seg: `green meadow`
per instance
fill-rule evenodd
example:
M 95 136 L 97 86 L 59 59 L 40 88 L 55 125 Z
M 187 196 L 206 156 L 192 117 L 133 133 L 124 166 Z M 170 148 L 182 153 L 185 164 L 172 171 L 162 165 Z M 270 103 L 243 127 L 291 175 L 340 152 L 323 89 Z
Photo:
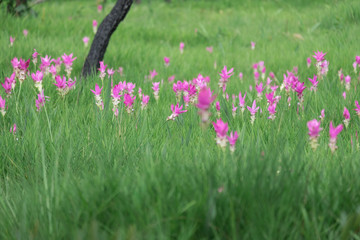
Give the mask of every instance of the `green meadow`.
M 33 6 L 36 15 L 17 17 L 7 14 L 5 3 L 0 4 L 0 83 L 13 74 L 12 58 L 32 59 L 34 48 L 40 54 L 36 67 L 30 60 L 29 73 L 36 73 L 43 57 L 57 58 L 72 53 L 76 58 L 70 78 L 76 78 L 76 86 L 64 98 L 59 95 L 51 75 L 45 76 L 42 83 L 46 99 L 44 107 L 38 112 L 35 103 L 38 93 L 30 74 L 20 86 L 18 81 L 10 96 L 0 86 L 0 96 L 6 100 L 6 114 L 0 117 L 0 239 L 360 239 L 360 149 L 359 144 L 360 118 L 355 111 L 355 101 L 360 101 L 360 67 L 354 72 L 353 63 L 360 54 L 360 2 L 356 0 L 231 0 L 173 0 L 169 3 L 158 0 L 144 0 L 139 4 L 134 4 L 111 38 L 104 60 L 109 69 L 123 67 L 123 76 L 116 72 L 113 77 L 114 84 L 124 81 L 136 84 L 134 111 L 128 115 L 124 103 L 120 103 L 118 117 L 113 116 L 111 95 L 111 80 L 106 76 L 102 84 L 99 74 L 81 79 L 81 70 L 93 39 L 92 21 L 97 20 L 99 24 L 111 10 L 116 1 L 107 1 L 102 12 L 98 13 L 96 1 L 49 1 Z M 172 114 L 170 105 L 178 103 L 169 76 L 175 75 L 175 81 L 191 81 L 200 74 L 211 77 L 208 85 L 217 97 L 210 109 L 210 124 L 202 128 L 198 108 L 191 103 L 174 121 L 165 120 Z M 275 93 L 282 97 L 277 105 L 275 121 L 270 120 L 266 97 L 257 98 L 252 65 L 264 60 L 267 76 L 272 71 L 277 78 L 271 83 L 279 86 Z M 218 100 L 221 106 L 220 118 L 228 124 L 229 132 L 236 131 L 239 135 L 233 154 L 228 147 L 223 149 L 216 144 L 213 124 L 218 118 L 215 104 Z M 296 92 L 279 90 L 286 73 L 298 67 L 299 82 L 305 82 L 303 109 L 299 108 Z M 319 80 L 316 92 L 310 90 L 310 80 L 316 73 L 314 51 L 324 51 L 329 65 L 328 74 Z M 244 106 L 251 106 L 254 99 L 260 108 L 254 123 L 250 124 L 250 112 L 237 110 L 236 117 L 232 113 L 232 95 L 237 95 L 247 93 Z M 334 154 L 329 147 L 329 125 L 331 120 L 335 126 L 342 124 L 344 107 L 350 110 L 350 123 L 338 136 Z M 307 122 L 319 118 L 322 108 L 325 112 L 315 152 L 310 145 Z M 234 69 L 234 75 L 229 78 L 226 91 L 231 98 L 225 99 L 218 86 L 219 74 L 224 66 Z M 102 87 L 103 111 L 95 105 L 94 94 L 90 91 L 96 84 Z M 350 90 L 346 90 L 338 75 L 339 69 L 351 78 Z M 150 99 L 146 109 L 142 110 L 138 90 L 139 86 Z M 158 101 L 153 97 L 152 82 L 161 82 Z M 146 77 L 154 68 L 158 74 L 152 81 Z M 82 39 L 85 35 L 90 38 L 89 46 L 85 47 Z M 170 65 L 166 67 L 163 60 L 165 56 L 170 58 Z M 180 41 L 186 45 L 182 54 L 179 49 Z M 313 63 L 308 68 L 306 60 L 310 57 Z M 256 42 L 255 50 L 251 49 L 250 41 Z M 9 36 L 16 37 L 11 47 Z M 9 131 L 16 123 L 16 133 Z M 29 31 L 27 36 L 22 35 L 25 28 Z M 212 45 L 213 53 L 205 50 Z M 60 75 L 66 75 L 63 66 Z M 183 98 L 179 103 L 185 107 Z

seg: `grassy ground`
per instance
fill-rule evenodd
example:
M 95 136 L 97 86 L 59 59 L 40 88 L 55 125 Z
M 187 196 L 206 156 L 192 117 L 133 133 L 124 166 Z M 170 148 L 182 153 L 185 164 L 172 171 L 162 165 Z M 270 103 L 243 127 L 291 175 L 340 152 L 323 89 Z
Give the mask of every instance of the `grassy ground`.
M 360 30 L 360 3 L 356 1 L 250 1 L 175 1 L 170 4 L 159 1 L 145 1 L 140 5 L 134 5 L 111 39 L 104 61 L 112 67 L 124 66 L 124 76 L 115 75 L 114 82 L 126 80 L 133 82 L 151 97 L 147 111 L 140 111 L 140 100 L 136 99 L 134 114 L 130 116 L 121 108 L 119 118 L 113 119 L 110 98 L 110 82 L 106 80 L 103 92 L 105 110 L 99 112 L 90 89 L 101 82 L 97 76 L 77 83 L 77 87 L 63 99 L 58 95 L 50 77 L 44 80 L 45 95 L 50 97 L 45 111 L 37 112 L 35 106 L 36 92 L 30 77 L 25 81 L 19 96 L 18 111 L 14 97 L 7 99 L 7 114 L 0 120 L 0 239 L 272 239 L 358 239 L 360 195 L 360 155 L 356 138 L 360 122 L 353 109 L 355 100 L 360 101 L 357 78 L 351 65 L 360 51 L 358 34 Z M 296 109 L 296 95 L 292 93 L 292 105 L 288 108 L 284 91 L 277 108 L 276 121 L 267 120 L 266 99 L 258 103 L 264 111 L 251 126 L 249 112 L 232 118 L 231 103 L 218 96 L 222 108 L 221 117 L 240 135 L 234 154 L 220 149 L 215 142 L 215 133 L 212 125 L 204 131 L 200 126 L 198 111 L 193 105 L 175 121 L 165 122 L 171 112 L 169 106 L 177 101 L 167 78 L 176 74 L 176 80 L 193 79 L 200 73 L 211 78 L 210 86 L 217 92 L 218 73 L 224 65 L 235 68 L 235 75 L 230 78 L 228 93 L 249 92 L 245 103 L 250 106 L 257 93 L 249 91 L 249 85 L 254 85 L 251 65 L 263 59 L 268 71 L 273 71 L 281 82 L 283 73 L 298 65 L 300 80 L 310 87 L 309 77 L 316 73 L 315 67 L 307 68 L 305 60 L 318 50 L 327 52 L 326 59 L 330 62 L 328 75 L 319 85 L 317 93 L 305 90 L 304 114 L 298 115 Z M 100 22 L 111 8 L 111 4 L 106 5 L 104 13 L 97 13 L 95 2 L 77 1 L 60 2 L 49 1 L 35 6 L 38 17 L 15 18 L 7 15 L 2 4 L 0 14 L 0 82 L 12 74 L 11 60 L 14 56 L 29 59 L 34 48 L 44 56 L 60 57 L 63 53 L 73 53 L 77 58 L 74 63 L 73 76 L 79 76 L 88 49 L 84 48 L 82 38 L 87 35 L 92 39 L 92 20 L 96 19 Z M 341 124 L 344 105 L 351 111 L 350 126 L 339 134 L 337 152 L 332 154 L 328 146 L 329 121 Z M 309 145 L 306 122 L 319 116 L 322 108 L 326 110 L 317 151 L 313 152 Z M 152 96 L 151 83 L 143 79 L 153 68 L 159 73 L 155 81 L 164 79 L 158 104 Z M 345 91 L 336 74 L 340 68 L 353 79 L 345 101 L 341 94 Z M 170 57 L 171 65 L 165 69 L 163 62 L 164 55 Z M 15 136 L 8 131 L 15 122 L 18 129 Z M 16 37 L 13 48 L 9 47 L 9 35 Z M 185 42 L 184 54 L 179 53 L 179 42 Z M 240 71 L 244 73 L 244 82 L 240 81 L 237 76 Z M 23 28 L 30 30 L 27 39 L 22 34 Z M 256 42 L 256 50 L 250 50 L 250 41 Z M 211 54 L 204 49 L 212 45 L 215 51 Z M 213 108 L 212 122 L 217 119 Z M 34 72 L 35 68 L 31 63 L 29 71 Z M 14 93 L 20 93 L 18 85 Z M 6 96 L 2 88 L 0 95 Z

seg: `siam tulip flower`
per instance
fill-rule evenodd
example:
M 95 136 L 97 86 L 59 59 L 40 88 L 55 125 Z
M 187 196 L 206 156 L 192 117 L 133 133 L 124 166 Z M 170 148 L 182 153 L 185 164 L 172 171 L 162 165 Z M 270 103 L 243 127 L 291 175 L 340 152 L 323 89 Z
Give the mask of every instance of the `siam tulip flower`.
M 135 90 L 136 85 L 131 82 L 128 82 L 126 85 L 125 89 L 126 93 L 127 93 L 132 96 L 133 96 L 134 88 Z
M 99 107 L 100 110 L 102 110 L 104 109 L 104 107 L 103 101 L 101 97 L 101 92 L 103 88 L 104 87 L 100 88 L 99 87 L 97 83 L 95 86 L 95 90 L 90 89 L 92 93 L 93 92 L 95 96 L 96 105 Z
M 264 86 L 263 88 L 263 83 L 261 82 L 260 84 L 255 86 L 255 88 L 257 92 L 257 96 L 260 101 L 262 98 L 262 93 L 265 88 Z
M 13 126 L 13 127 L 10 128 L 10 133 L 16 134 L 17 126 L 15 122 Z
M 342 97 L 343 95 L 344 100 L 346 100 L 346 92 L 343 92 Z
M 240 81 L 244 80 L 243 79 L 243 73 L 241 72 L 240 71 L 239 76 Z
M 214 52 L 213 51 L 213 47 L 211 46 L 207 47 L 206 46 L 206 51 L 208 51 L 210 53 Z
M 259 107 L 256 107 L 256 100 L 254 100 L 253 103 L 252 107 L 247 106 L 247 108 L 250 112 L 251 116 L 251 124 L 253 124 L 255 120 L 255 115 L 256 113 L 259 109 Z
M 291 97 L 288 97 L 287 101 L 288 103 L 288 107 L 292 106 L 291 105 Z
M 272 81 L 270 77 L 268 77 L 266 83 L 266 87 L 267 91 L 269 91 L 271 86 Z
M 268 108 L 269 114 L 269 115 L 268 119 L 275 120 L 276 116 L 275 117 L 276 112 L 276 108 L 277 104 L 275 101 L 274 103 L 270 104 Z
M 345 106 L 344 109 L 344 113 L 343 111 L 344 121 L 345 127 L 347 128 L 349 124 L 350 120 L 350 115 L 349 111 Z
M 19 72 L 20 61 L 15 57 L 11 60 L 11 62 L 13 69 L 13 70 L 16 74 L 17 76 Z
M 37 73 L 32 73 L 31 76 L 35 84 L 35 88 L 37 88 L 39 92 L 40 93 L 41 93 L 43 89 L 42 87 L 43 73 L 40 71 L 35 72 Z
M 41 56 L 41 60 L 40 69 L 44 74 L 46 77 L 49 73 L 49 71 L 50 65 L 52 60 L 50 59 L 52 58 L 47 55 L 43 58 Z M 58 71 L 59 73 L 60 68 Z
M 77 57 L 73 58 L 71 57 L 73 57 L 73 53 L 69 54 L 71 55 L 66 55 L 65 52 L 62 56 L 63 62 L 65 66 L 65 70 L 67 74 L 68 79 L 69 78 L 71 74 L 73 61 L 77 59 Z
M 266 71 L 266 67 L 264 67 L 266 66 L 262 67 L 261 72 L 261 77 L 263 81 L 265 78 Z
M 120 83 L 112 87 L 111 91 L 112 93 L 111 95 L 113 107 L 112 111 L 113 111 L 115 116 L 117 117 L 119 112 L 118 110 L 118 106 L 121 100 L 121 97 L 120 92 L 122 91 L 122 87 Z
M 155 69 L 152 71 L 150 71 L 150 80 L 152 80 L 156 77 L 155 76 L 159 75 L 158 74 Z
M 3 87 L 8 97 L 10 96 L 11 92 L 15 87 L 16 83 L 15 76 L 16 78 L 16 73 L 14 72 L 10 77 L 10 78 L 5 77 L 5 81 L 6 82 L 2 83 L 2 87 Z
M 275 80 L 276 78 L 274 73 L 272 71 L 271 73 L 270 71 L 269 76 L 272 80 Z
M 168 67 L 170 63 L 170 58 L 166 57 L 164 57 L 164 62 L 166 67 Z
M 338 74 L 341 84 L 343 84 L 344 76 L 342 69 L 341 68 L 338 72 Z
M 321 63 L 320 68 L 320 76 L 322 77 L 327 75 L 328 69 L 329 64 L 328 61 L 325 60 Z
M 142 110 L 146 109 L 147 106 L 150 98 L 148 95 L 143 95 L 142 98 L 141 104 L 141 108 Z
M 187 112 L 187 110 L 182 110 L 182 106 L 183 108 L 182 104 L 179 108 L 179 103 L 177 103 L 175 107 L 172 103 L 171 108 L 172 114 L 167 118 L 167 122 L 169 120 L 175 120 L 176 117 L 183 113 Z
M 217 111 L 217 115 L 220 119 L 221 112 L 220 111 L 220 105 L 219 101 L 217 101 L 215 107 Z
M 307 88 L 304 86 L 304 82 L 300 83 L 302 82 L 298 82 L 296 85 L 295 90 L 295 92 L 297 92 L 298 99 L 299 101 L 299 105 L 301 109 L 302 107 L 302 105 L 304 100 L 303 95 L 303 91 Z
M 230 136 L 227 136 L 228 142 L 229 140 L 230 148 L 231 153 L 234 153 L 235 149 L 235 145 L 238 138 L 239 137 L 236 131 L 234 133 L 232 132 L 231 131 Z
M 22 59 L 20 59 L 20 63 L 18 69 L 17 68 L 18 72 L 17 76 L 18 80 L 19 78 L 20 86 L 24 80 L 25 80 L 27 75 L 28 75 L 28 69 L 30 61 L 30 59 L 29 59 L 26 61 Z
M 359 101 L 355 101 L 356 109 L 354 109 L 359 117 L 360 117 L 360 106 L 358 102 Z
M 103 6 L 102 5 L 98 5 L 97 8 L 98 13 L 101 13 L 103 9 Z
M 310 138 L 310 144 L 313 150 L 315 151 L 318 146 L 318 140 L 319 134 L 322 129 L 320 126 L 321 122 L 315 119 L 311 120 L 312 121 L 307 122 L 307 126 L 309 130 L 308 134 Z
M 185 44 L 182 42 L 180 42 L 180 46 L 179 47 L 181 55 L 182 54 L 184 50 Z
M 138 92 L 139 96 L 139 99 L 142 99 L 142 90 L 139 86 Z
M 92 27 L 93 25 L 93 31 L 95 35 L 97 31 L 97 28 L 98 24 L 96 20 L 93 20 Z
M 169 82 L 173 82 L 175 78 L 175 75 L 173 75 L 169 77 L 168 80 Z
M 355 60 L 360 67 L 360 56 L 357 56 L 356 55 Z
M 108 77 L 112 79 L 113 75 L 115 72 L 113 69 L 114 68 L 109 68 L 108 70 L 107 68 Z
M 35 49 L 34 48 L 34 53 L 32 55 L 32 61 L 36 68 L 37 62 L 39 60 L 37 60 L 39 53 L 35 51 L 37 50 Z
M 268 104 L 270 105 L 274 103 L 276 99 L 274 97 L 275 92 L 273 90 L 273 92 L 266 94 L 265 94 Z
M 246 94 L 246 91 L 243 97 L 242 96 L 241 92 L 239 92 L 239 106 L 241 110 L 242 113 L 242 115 L 245 109 L 245 100 L 247 92 Z
M 254 50 L 255 48 L 256 43 L 251 41 L 251 50 Z
M 57 74 L 57 70 L 55 66 L 53 65 L 51 65 L 49 71 L 49 73 L 51 73 L 53 77 L 54 80 Z
M 271 86 L 270 85 L 270 90 L 274 92 L 278 89 L 279 86 L 275 85 Z
M 354 73 L 357 74 L 357 65 L 358 65 L 356 61 L 353 63 Z
M 317 90 L 317 83 L 318 85 L 317 77 L 318 76 L 314 75 L 313 79 L 309 78 L 308 79 L 312 84 L 311 89 L 310 87 L 310 91 L 314 90 L 315 93 Z
M 6 101 L 6 100 L 1 97 L 1 94 L 0 96 L 0 112 L 2 115 L 4 117 L 6 113 L 5 109 Z
M 311 57 L 307 58 L 307 67 L 309 68 L 311 65 L 311 58 L 309 58 Z
M 259 78 L 260 76 L 259 72 L 254 72 L 255 85 L 259 84 L 258 83 Z
M 120 75 L 121 76 L 123 76 L 123 67 L 119 67 L 117 71 Z
M 14 39 L 11 35 L 10 38 L 10 47 L 12 47 L 15 40 L 15 37 Z
M 234 94 L 232 94 L 232 103 L 234 106 L 236 99 L 236 95 Z
M 314 54 L 313 56 L 316 60 L 318 63 L 324 61 L 322 60 L 326 60 L 324 58 L 327 53 L 325 53 L 318 51 L 319 52 L 314 52 L 315 56 Z
M 153 92 L 155 100 L 158 101 L 159 99 L 159 88 L 160 82 L 155 82 L 151 84 L 153 85 L 152 89 L 154 90 L 154 94 Z
M 196 105 L 197 108 L 199 108 L 199 114 L 201 117 L 202 124 L 203 123 L 207 123 L 209 119 L 210 115 L 209 109 L 213 101 L 215 100 L 216 96 L 215 94 L 214 96 L 212 91 L 211 93 L 211 89 L 206 86 L 205 86 L 200 89 L 198 96 L 198 102 Z
M 23 32 L 23 34 L 25 37 L 26 38 L 28 34 L 28 30 L 26 29 L 24 29 Z
M 232 114 L 233 118 L 235 118 L 236 114 L 237 107 L 234 106 L 234 104 L 232 104 Z
M 253 89 L 252 85 L 249 85 L 249 91 L 252 91 Z
M 219 81 L 219 84 L 218 84 L 221 89 L 223 90 L 223 94 L 224 94 L 226 89 L 226 85 L 228 81 L 228 80 L 233 74 L 233 68 L 232 68 L 228 71 L 227 72 L 227 68 L 225 65 L 220 74 L 218 75 L 222 76 L 221 77 Z
M 337 148 L 336 143 L 337 137 L 339 133 L 343 130 L 343 125 L 341 124 L 334 128 L 331 120 L 329 130 L 330 139 L 329 146 L 333 154 Z
M 61 59 L 61 57 L 56 58 L 58 59 L 52 59 L 51 62 L 53 62 L 56 68 L 56 71 L 59 72 L 60 72 L 61 68 L 61 64 L 63 63 Z
M 134 111 L 133 106 L 134 101 L 136 98 L 136 96 L 132 96 L 134 97 L 130 96 L 132 95 L 126 94 L 124 96 L 124 103 L 127 108 L 127 110 L 128 114 L 132 113 Z
M 46 97 L 47 98 L 49 97 L 45 96 L 44 95 L 44 90 L 41 91 L 43 92 L 41 92 L 37 95 L 38 97 L 35 102 L 37 110 L 38 111 L 42 110 L 41 109 L 45 104 Z
M 227 141 L 228 124 L 223 122 L 221 119 L 217 119 L 217 120 L 216 124 L 215 122 L 212 123 L 214 127 L 214 129 L 216 133 L 216 142 L 220 147 L 224 149 L 226 147 Z
M 74 82 L 70 77 L 68 81 L 66 81 L 66 77 L 64 75 L 61 79 L 61 75 L 60 77 L 59 75 L 55 77 L 55 79 L 56 83 L 52 83 L 56 86 L 57 86 L 57 91 L 58 91 L 60 96 L 63 97 L 72 89 L 76 81 L 76 77 Z M 100 92 L 101 94 L 101 89 Z
M 84 44 L 85 48 L 89 46 L 88 45 L 90 38 L 88 36 L 84 36 L 82 40 Z
M 102 81 L 102 83 L 106 75 L 106 69 L 108 65 L 106 65 L 105 66 L 104 61 L 101 61 L 99 62 L 100 66 L 98 69 L 100 71 L 100 75 L 99 76 Z
M 350 89 L 351 78 L 348 74 L 345 78 L 345 87 L 348 92 Z
M 229 96 L 227 92 L 226 95 L 226 100 L 229 101 Z
M 325 109 L 323 109 L 322 108 L 321 113 L 319 117 L 321 120 L 322 122 L 324 120 L 325 116 Z

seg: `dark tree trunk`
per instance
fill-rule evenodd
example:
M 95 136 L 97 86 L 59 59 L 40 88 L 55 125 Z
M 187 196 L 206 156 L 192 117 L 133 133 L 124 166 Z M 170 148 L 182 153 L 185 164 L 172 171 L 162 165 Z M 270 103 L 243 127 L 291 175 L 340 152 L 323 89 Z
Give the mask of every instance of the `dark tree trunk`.
M 130 8 L 134 0 L 118 0 L 115 5 L 111 11 L 102 22 L 99 27 L 97 31 L 93 41 L 89 52 L 84 64 L 82 71 L 82 77 L 85 78 L 91 74 L 95 73 L 96 69 L 100 66 L 98 62 L 102 61 L 112 33 L 115 31 L 120 22 L 124 19 Z

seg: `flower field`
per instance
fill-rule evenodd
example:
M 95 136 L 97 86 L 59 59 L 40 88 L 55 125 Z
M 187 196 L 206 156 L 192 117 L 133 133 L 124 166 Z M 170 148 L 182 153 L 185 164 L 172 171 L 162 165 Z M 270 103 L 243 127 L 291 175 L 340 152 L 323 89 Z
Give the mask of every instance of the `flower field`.
M 104 60 L 100 62 L 96 74 L 85 79 L 81 77 L 81 70 L 99 24 L 111 10 L 114 2 L 99 5 L 100 1 L 48 1 L 32 6 L 37 14 L 15 17 L 7 14 L 5 4 L 0 4 L 0 230 L 0 239 L 359 239 L 360 217 L 360 104 L 360 47 L 358 34 L 360 30 L 360 2 L 355 0 L 337 1 L 284 0 L 276 1 L 226 0 L 176 1 L 144 0 L 139 4 L 134 4 L 111 38 Z

